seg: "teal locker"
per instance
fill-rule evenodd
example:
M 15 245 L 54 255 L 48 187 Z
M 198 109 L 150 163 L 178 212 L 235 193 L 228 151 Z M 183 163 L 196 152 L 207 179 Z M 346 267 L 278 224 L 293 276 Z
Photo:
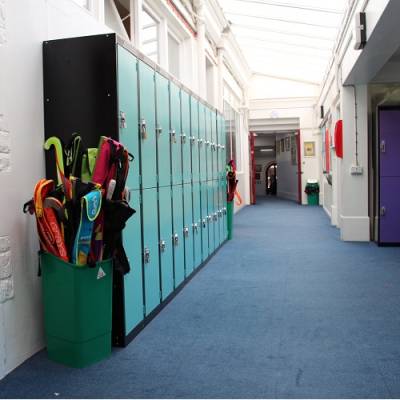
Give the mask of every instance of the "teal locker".
M 155 76 L 156 78 L 156 123 L 158 158 L 158 172 L 159 186 L 167 186 L 171 184 L 171 168 L 169 128 L 170 128 L 169 109 L 169 81 L 157 72 Z
M 212 139 L 211 140 L 212 166 L 212 178 L 213 180 L 218 179 L 218 164 L 217 143 L 218 141 L 217 136 L 218 132 L 217 131 L 217 119 L 216 114 L 213 110 L 211 113 L 212 124 L 211 135 Z
M 201 264 L 202 260 L 202 253 L 201 230 L 201 210 L 200 187 L 200 183 L 194 181 L 193 186 L 193 229 L 194 251 L 194 267 L 197 268 Z
M 225 240 L 227 237 L 227 216 L 226 199 L 227 195 L 225 194 L 227 193 L 226 180 L 224 179 L 225 180 L 221 180 L 224 199 L 223 208 L 223 239 Z
M 219 231 L 220 243 L 221 243 L 225 240 L 224 229 L 224 219 L 223 221 L 224 215 L 224 207 L 226 203 L 226 195 L 224 196 L 223 182 L 220 178 L 218 181 L 218 185 L 219 205 Z
M 142 189 L 153 188 L 157 186 L 156 153 L 155 99 L 155 73 L 153 69 L 142 61 L 138 61 L 139 71 L 139 108 L 140 112 L 139 127 L 139 132 L 141 152 L 141 163 Z
M 181 142 L 180 131 L 181 133 L 181 116 L 180 112 L 181 108 L 180 101 L 180 91 L 179 87 L 172 82 L 170 82 L 170 132 L 171 154 L 172 185 L 182 184 L 182 165 Z
M 192 272 L 194 268 L 193 241 L 193 226 L 192 228 L 193 220 L 193 215 L 192 206 L 193 208 L 192 199 L 192 184 L 183 184 L 184 211 L 184 223 L 183 234 L 185 250 L 185 276 L 188 277 Z
M 191 96 L 190 101 L 191 123 L 191 136 L 190 140 L 191 144 L 192 170 L 192 178 L 193 182 L 200 182 L 199 155 L 199 105 L 198 100 Z
M 208 188 L 208 211 L 209 233 L 209 254 L 211 254 L 215 249 L 215 228 L 214 207 L 214 198 L 213 181 L 208 181 L 207 190 Z
M 203 182 L 200 184 L 201 198 L 201 224 L 202 256 L 202 261 L 206 260 L 209 254 L 209 234 L 208 211 L 208 189 L 207 182 Z
M 200 181 L 204 183 L 207 179 L 206 154 L 206 115 L 205 106 L 201 103 L 199 103 L 199 153 L 200 175 Z
M 123 232 L 123 243 L 130 265 L 130 272 L 124 275 L 124 296 L 125 322 L 125 335 L 127 335 L 144 319 L 143 306 L 143 287 L 142 262 L 141 220 L 140 194 L 140 190 L 129 190 L 129 204 L 137 212 L 128 220 Z
M 225 169 L 225 161 L 223 157 L 223 151 L 222 146 L 224 142 L 224 138 L 225 132 L 223 132 L 222 117 L 219 113 L 217 116 L 218 122 L 218 147 L 217 145 L 218 151 L 218 179 L 222 179 L 224 177 Z
M 131 189 L 136 190 L 140 188 L 140 171 L 139 167 L 140 163 L 139 152 L 138 125 L 137 68 L 137 60 L 133 55 L 123 48 L 118 45 L 118 93 L 119 121 L 119 140 L 130 150 L 128 151 L 135 157 L 132 163 L 127 181 L 127 186 Z
M 220 237 L 220 227 L 219 206 L 219 181 L 217 180 L 212 180 L 213 184 L 214 204 L 214 216 L 215 231 L 214 229 L 215 235 L 215 247 L 218 248 L 221 242 Z
M 175 288 L 179 286 L 183 281 L 185 277 L 185 270 L 184 265 L 185 261 L 184 257 L 183 222 L 183 200 L 182 185 L 172 186 L 172 193 L 173 215 L 173 233 L 172 240 L 174 252 L 174 276 Z
M 174 279 L 173 256 L 173 247 L 171 242 L 173 221 L 172 220 L 171 195 L 171 186 L 159 187 L 159 244 L 160 264 L 161 286 L 162 300 L 165 300 L 174 289 Z
M 158 206 L 157 201 L 157 189 L 154 188 L 142 190 L 142 221 L 143 243 L 143 259 L 144 281 L 145 303 L 145 314 L 148 315 L 160 304 L 160 279 L 159 264 L 158 241 L 158 214 L 157 210 Z
M 206 108 L 206 142 L 205 140 L 206 146 L 206 170 L 207 168 L 206 176 L 208 181 L 212 179 L 212 168 L 213 170 L 212 163 L 212 111 L 208 108 Z
M 190 183 L 192 178 L 191 163 L 191 145 L 190 136 L 191 138 L 190 129 L 190 97 L 188 93 L 181 89 L 181 134 L 182 156 L 182 178 L 184 184 Z

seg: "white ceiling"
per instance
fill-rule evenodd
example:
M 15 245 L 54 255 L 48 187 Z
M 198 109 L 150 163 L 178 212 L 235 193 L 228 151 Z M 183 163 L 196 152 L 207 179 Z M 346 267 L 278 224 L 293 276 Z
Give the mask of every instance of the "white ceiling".
M 317 83 L 321 82 L 327 67 L 348 0 L 331 0 L 327 1 L 315 0 L 218 0 L 221 6 L 246 59 L 253 72 L 267 75 Z

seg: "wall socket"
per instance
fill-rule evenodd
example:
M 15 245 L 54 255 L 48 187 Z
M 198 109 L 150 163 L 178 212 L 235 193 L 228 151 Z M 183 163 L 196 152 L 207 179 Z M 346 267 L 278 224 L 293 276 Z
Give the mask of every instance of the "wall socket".
M 353 175 L 362 175 L 363 173 L 363 167 L 358 165 L 352 165 L 350 168 L 350 174 Z

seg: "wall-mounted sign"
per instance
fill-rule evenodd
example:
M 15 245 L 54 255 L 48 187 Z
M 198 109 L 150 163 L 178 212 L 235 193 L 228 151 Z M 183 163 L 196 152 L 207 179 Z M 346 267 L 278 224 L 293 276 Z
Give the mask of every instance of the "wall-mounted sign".
M 307 157 L 314 157 L 315 155 L 315 142 L 304 142 L 304 156 Z

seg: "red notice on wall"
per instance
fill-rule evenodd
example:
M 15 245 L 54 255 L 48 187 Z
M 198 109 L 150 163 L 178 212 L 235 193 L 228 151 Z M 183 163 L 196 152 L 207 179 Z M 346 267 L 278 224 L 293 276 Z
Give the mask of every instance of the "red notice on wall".
M 336 156 L 340 158 L 343 158 L 343 120 L 339 120 L 336 122 L 334 135 L 335 145 Z
M 326 129 L 325 134 L 325 169 L 328 174 L 330 171 L 330 138 L 329 131 L 330 130 Z

